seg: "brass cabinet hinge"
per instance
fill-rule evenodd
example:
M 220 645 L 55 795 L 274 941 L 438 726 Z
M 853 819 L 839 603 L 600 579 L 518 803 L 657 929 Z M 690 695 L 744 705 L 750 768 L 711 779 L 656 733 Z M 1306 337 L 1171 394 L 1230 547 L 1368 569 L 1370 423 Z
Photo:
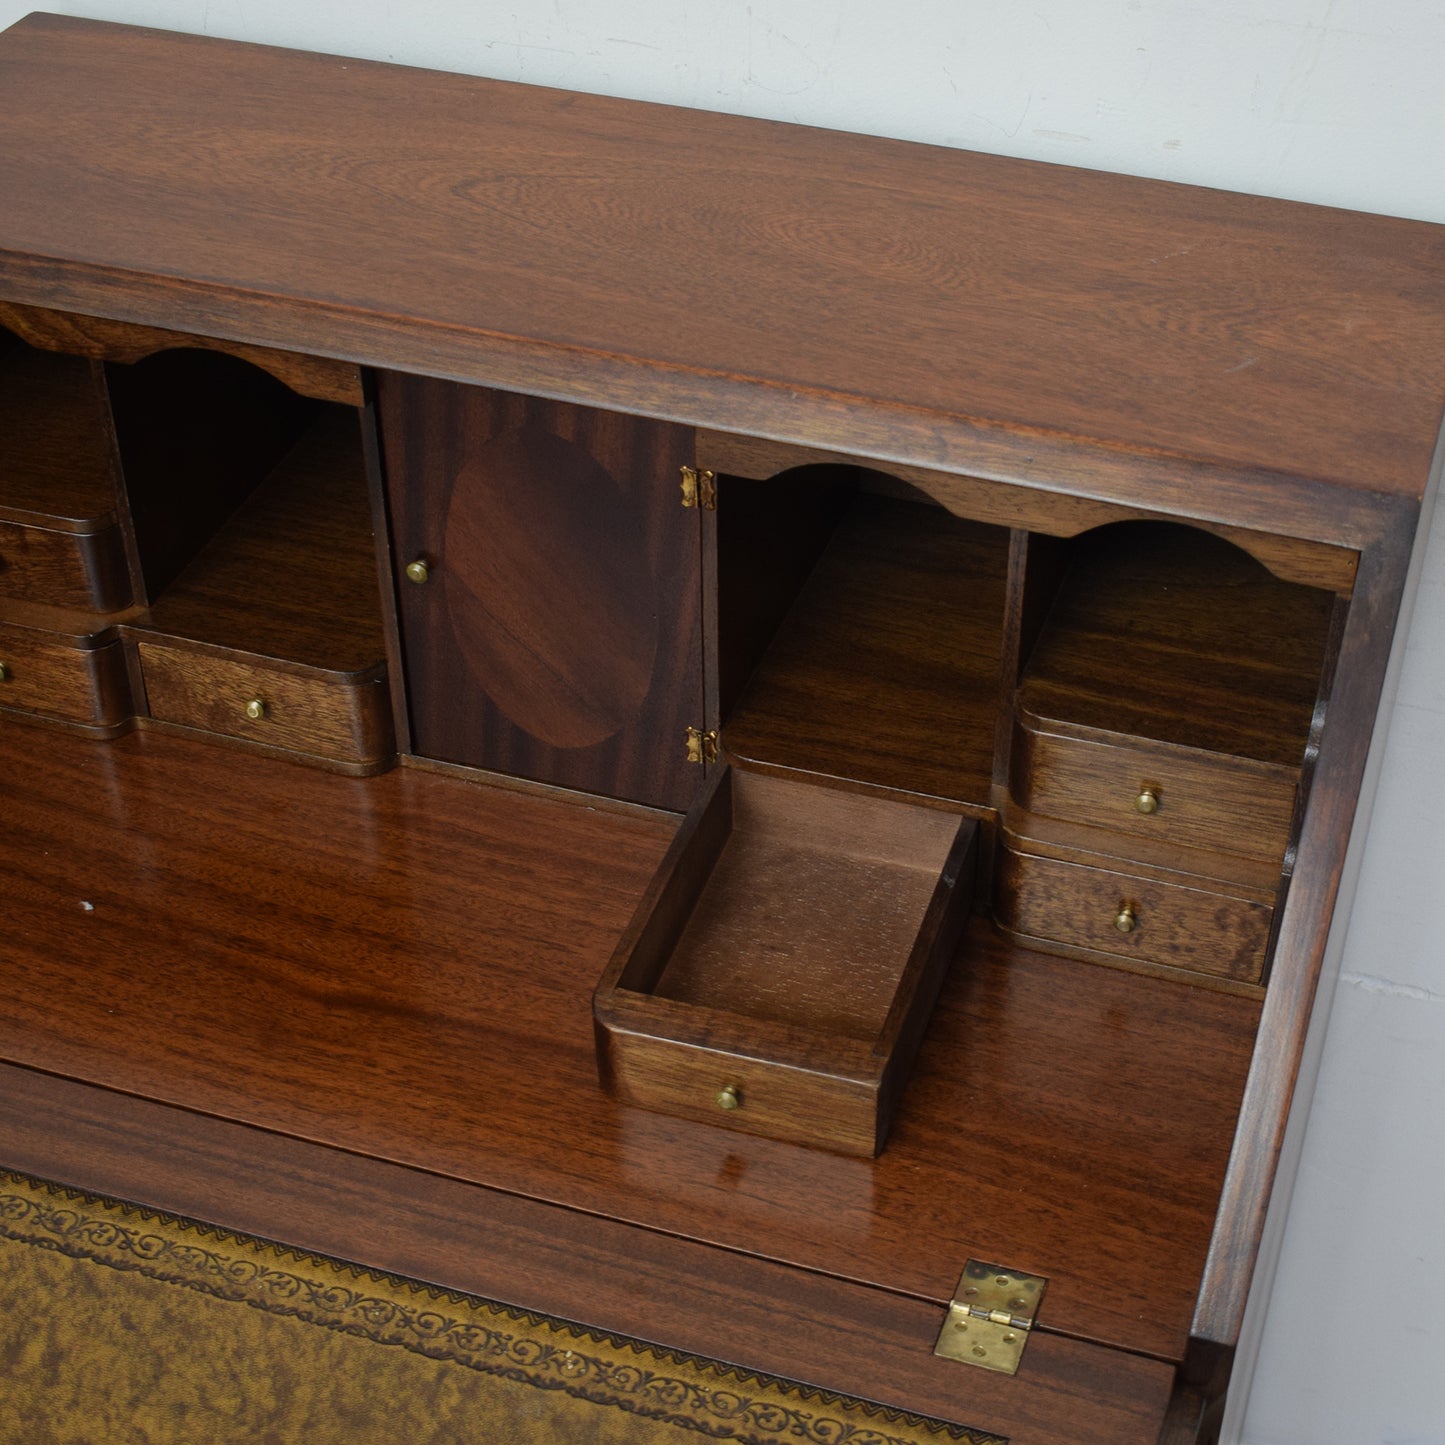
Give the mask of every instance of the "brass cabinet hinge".
M 718 757 L 718 733 L 714 730 L 703 732 L 690 725 L 686 730 L 687 762 L 701 764 L 711 764 L 716 762 Z
M 717 499 L 717 479 L 714 470 L 682 466 L 681 474 L 682 505 L 686 508 L 698 508 L 711 511 L 716 509 Z
M 933 1353 L 979 1367 L 1009 1374 L 1016 1374 L 1048 1280 L 1044 1278 L 970 1259 L 960 1281 Z

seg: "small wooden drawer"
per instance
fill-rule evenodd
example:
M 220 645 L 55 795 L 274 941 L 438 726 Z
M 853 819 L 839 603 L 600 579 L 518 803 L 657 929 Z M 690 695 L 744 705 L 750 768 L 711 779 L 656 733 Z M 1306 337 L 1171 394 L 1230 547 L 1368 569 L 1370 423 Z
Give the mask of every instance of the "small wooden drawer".
M 1139 858 L 1147 858 L 1149 844 L 1190 847 L 1281 864 L 1288 841 L 1299 775 L 1299 769 L 1144 740 L 1131 743 L 1024 719 L 1016 726 L 1012 759 L 1011 794 L 1026 811 L 1101 828 L 1140 841 Z
M 388 760 L 394 750 L 390 702 L 384 671 L 353 676 L 272 664 L 262 659 L 225 656 L 176 644 L 146 640 L 137 649 L 151 718 L 351 767 L 371 768 Z
M 1245 982 L 1257 982 L 1262 974 L 1273 908 L 1261 900 L 1170 883 L 1100 867 L 1020 852 L 1006 844 L 1001 848 L 996 878 L 995 917 L 1008 933 L 1103 954 Z
M 977 825 L 954 814 L 725 767 L 712 781 L 675 840 L 594 996 L 600 1072 L 608 1091 L 630 1104 L 870 1158 L 879 1151 L 971 904 Z
M 90 531 L 74 531 L 0 518 L 0 595 L 42 604 L 98 612 L 112 612 L 124 608 L 130 602 L 130 586 L 119 526 L 109 524 Z
M 132 708 L 122 645 L 107 633 L 94 636 L 60 634 L 9 624 L 0 624 L 0 707 L 111 732 L 120 730 L 131 720 Z

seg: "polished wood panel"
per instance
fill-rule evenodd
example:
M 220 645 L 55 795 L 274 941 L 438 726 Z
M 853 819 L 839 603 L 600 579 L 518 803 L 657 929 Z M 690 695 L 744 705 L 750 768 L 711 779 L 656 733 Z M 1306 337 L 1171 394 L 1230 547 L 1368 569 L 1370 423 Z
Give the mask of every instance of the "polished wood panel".
M 33 346 L 101 360 L 133 363 L 165 349 L 196 348 L 225 352 L 261 368 L 301 395 L 355 407 L 364 403 L 361 369 L 353 363 L 247 345 L 211 336 L 190 334 L 0 300 L 0 322 Z
M 724 720 L 723 739 L 730 753 L 752 765 L 765 764 L 978 805 L 989 799 L 998 693 L 1008 532 L 957 520 L 936 506 L 864 494 L 847 514 L 732 715 Z
M 1369 529 L 1349 494 L 1421 495 L 1445 392 L 1445 240 L 1429 225 L 1014 160 L 481 80 L 51 17 L 30 17 L 8 32 L 0 56 L 6 106 L 0 133 L 0 283 L 14 300 L 591 400 L 714 426 L 974 473 L 991 470 L 1168 510 L 1186 509 L 1188 480 L 1217 466 L 1222 488 L 1207 503 L 1247 523 L 1289 497 L 1318 541 Z M 225 215 L 191 201 L 192 178 L 221 170 L 230 194 L 268 199 Z M 1239 481 L 1264 471 L 1281 483 L 1267 508 Z
M 111 613 L 129 602 L 130 588 L 121 528 L 113 524 L 89 534 L 0 519 L 0 596 L 45 600 L 59 606 Z
M 320 411 L 303 434 L 209 542 L 131 627 L 141 636 L 153 633 L 344 675 L 370 676 L 384 663 L 384 644 L 372 522 L 356 411 L 337 407 Z
M 108 733 L 124 727 L 131 718 L 130 694 L 121 646 L 112 633 L 68 635 L 5 621 L 6 611 L 0 607 L 0 660 L 5 675 L 0 680 L 0 708 L 64 721 Z
M 765 1136 L 810 1143 L 870 1157 L 881 1148 L 924 1027 L 971 905 L 976 826 L 948 814 L 731 769 L 712 786 L 665 860 L 593 997 L 601 1074 L 608 1088 L 625 1101 Z
M 1021 1379 L 964 1369 L 931 1353 L 943 1310 L 936 1305 L 734 1253 L 721 1254 L 698 1242 L 529 1200 L 20 1069 L 0 1065 L 0 1162 L 75 1185 L 249 1233 L 282 1234 L 293 1246 L 557 1315 L 602 1330 L 632 1336 L 916 1412 L 994 1430 L 1023 1445 L 1133 1445 L 1155 1438 L 1173 1372 L 1167 1364 L 1055 1336 L 1043 1325 L 1029 1345 L 1027 1372 Z
M 1280 1180 L 1288 1181 L 1299 1156 L 1280 1158 L 1297 1078 L 1308 1090 L 1317 1069 L 1324 1032 L 1308 1027 L 1317 986 L 1337 965 L 1344 943 L 1343 915 L 1332 929 L 1329 922 L 1338 902 L 1348 909 L 1365 842 L 1357 819 L 1368 816 L 1382 755 L 1370 745 L 1389 667 L 1401 650 L 1394 635 L 1408 572 L 1417 577 L 1428 531 L 1413 532 L 1413 515 L 1389 541 L 1363 557 L 1356 596 L 1346 618 L 1311 786 L 1311 802 L 1298 839 L 1298 857 L 1274 937 L 1274 964 L 1192 1331 L 1200 1339 L 1233 1346 L 1237 1341 L 1265 1229 L 1265 1215 Z M 1279 1215 L 1266 1247 L 1261 1284 L 1271 1278 L 1284 1225 Z M 1445 463 L 1444 447 L 1437 462 L 1437 486 Z
M 961 517 L 1004 527 L 1023 529 L 1065 539 L 1096 527 L 1128 520 L 1167 520 L 1163 513 L 1082 496 L 1045 492 L 979 476 L 777 441 L 771 438 L 724 433 L 699 427 L 697 434 L 698 465 L 752 477 L 770 477 L 787 470 L 809 466 L 852 466 L 881 470 L 916 489 Z M 1301 538 L 1195 519 L 1197 524 L 1242 548 L 1284 580 L 1347 594 L 1352 590 L 1359 557 L 1353 549 L 1307 541 Z
M 1107 954 L 1249 982 L 1260 979 L 1272 913 L 1267 903 L 1156 881 L 1135 874 L 1031 855 L 1005 845 L 999 856 L 995 908 L 1000 925 L 1019 936 L 1073 945 Z M 1127 909 L 1133 927 L 1122 932 L 1115 920 Z
M 703 771 L 686 760 L 686 729 L 702 727 L 701 540 L 698 511 L 681 507 L 680 467 L 692 459 L 691 434 L 681 427 L 434 381 L 383 373 L 378 382 L 378 413 L 387 474 L 413 746 L 418 754 L 680 811 L 691 803 Z M 405 567 L 420 559 L 430 570 L 425 583 L 409 581 Z
M 598 1090 L 589 996 L 669 840 L 672 827 L 400 769 L 361 782 L 148 731 L 100 745 L 57 732 L 37 751 L 31 729 L 0 728 L 0 774 L 7 778 L 7 825 L 0 835 L 8 904 L 0 985 L 0 1057 L 212 1114 L 662 1230 L 940 1303 L 950 1297 L 966 1257 L 999 1258 L 1050 1275 L 1049 1328 L 1173 1359 L 1182 1354 L 1258 1013 L 1255 1002 L 1034 953 L 972 924 L 965 966 L 950 970 L 884 1154 L 870 1162 L 618 1106 Z
M 1115 829 L 1069 822 L 1025 811 L 1006 801 L 998 816 L 1001 833 L 1026 840 L 1026 851 L 1037 855 L 1127 871 L 1166 882 L 1202 887 L 1207 891 L 1222 891 L 1268 903 L 1276 897 L 1281 884 L 1278 860 L 1253 859 L 1244 854 L 1201 849 L 1162 842 L 1143 851 L 1129 834 Z
M 258 368 L 221 353 L 185 349 L 165 351 L 133 364 L 106 363 L 106 383 L 118 441 L 129 515 L 148 601 L 155 602 L 294 444 L 319 408 Z
M 117 509 L 109 425 L 92 366 L 78 358 L 52 356 L 16 342 L 0 331 L 0 595 L 108 613 L 128 604 L 130 587 Z
M 1026 665 L 1018 706 L 1041 723 L 1061 721 L 1102 733 L 1149 739 L 1298 769 L 1309 737 L 1332 622 L 1333 598 L 1323 591 L 1280 582 L 1239 550 L 1196 529 L 1136 522 L 1080 538 L 1051 614 Z
M 325 358 L 312 370 L 351 386 L 358 364 L 494 386 L 705 429 L 699 459 L 759 476 L 815 460 L 874 467 L 974 521 L 1013 529 L 1014 583 L 992 629 L 1003 686 L 982 707 L 989 741 L 946 786 L 954 672 L 931 688 L 929 646 L 904 637 L 861 684 L 849 670 L 871 640 L 863 624 L 800 626 L 822 586 L 808 587 L 762 669 L 811 636 L 763 710 L 772 769 L 834 776 L 1023 827 L 1005 789 L 1020 668 L 1024 723 L 1048 737 L 1155 757 L 1192 749 L 1208 832 L 1141 845 L 1126 822 L 1099 844 L 1089 754 L 1018 756 L 1030 851 L 1046 869 L 1090 869 L 1269 908 L 1264 841 L 1228 842 L 1261 826 L 1241 780 L 1303 767 L 1267 987 L 1213 975 L 1199 989 L 1043 954 L 976 924 L 944 990 L 886 1154 L 853 1160 L 607 1104 L 592 1087 L 585 991 L 665 842 L 661 831 L 620 862 L 617 833 L 531 811 L 562 805 L 440 777 L 353 783 L 169 736 L 101 743 L 10 722 L 0 735 L 7 798 L 0 1052 L 83 1078 L 325 1139 L 334 1158 L 402 1160 L 434 1181 L 556 1207 L 567 1239 L 642 1227 L 654 1242 L 687 1234 L 708 1279 L 813 1280 L 872 1319 L 874 1296 L 935 1312 L 968 1253 L 1050 1275 L 1048 1330 L 1116 1345 L 1105 1368 L 1069 1339 L 1084 1419 L 1139 1351 L 1184 1364 L 1166 1438 L 1189 1439 L 1224 1377 L 1198 1367 L 1202 1342 L 1228 1358 L 1271 1195 L 1296 1072 L 1309 1087 L 1306 1025 L 1338 891 L 1349 892 L 1346 844 L 1445 388 L 1445 246 L 1438 228 L 866 140 L 37 16 L 0 40 L 0 294 L 88 353 L 164 338 Z M 184 377 L 134 406 L 115 382 L 138 510 L 119 522 L 155 600 L 265 471 L 240 455 L 284 420 L 284 405 L 217 403 Z M 1070 578 L 1052 612 L 1054 539 L 1138 514 L 1182 517 L 1244 546 L 1277 575 L 1175 567 L 1165 589 L 1118 576 L 1072 614 Z M 752 619 L 712 595 L 726 570 L 771 565 L 757 539 L 721 555 L 726 517 L 697 526 L 702 627 L 702 723 L 737 732 L 736 689 L 820 537 L 801 520 Z M 539 712 L 575 731 L 634 691 L 648 620 L 618 589 L 548 657 L 587 700 L 569 713 L 543 668 Z M 567 489 L 542 438 L 522 465 L 524 530 L 567 540 L 567 587 L 606 595 L 608 568 L 578 542 Z M 134 618 L 50 625 L 10 598 L 7 625 L 103 642 Z M 42 472 L 49 522 L 0 506 L 0 523 L 87 536 Z M 1058 1394 L 1011 1396 L 1059 1433 Z M 956 614 L 904 588 L 897 605 L 916 620 Z M 475 629 L 466 644 L 517 699 L 512 680 Z M 475 518 L 462 551 L 494 564 L 494 540 Z M 1280 605 L 1280 577 L 1333 595 Z M 894 745 L 925 760 L 917 775 L 887 760 Z M 614 560 L 633 532 L 597 528 Z M 927 1394 L 936 1377 L 905 1365 L 898 1374 Z M 523 1232 L 523 1276 L 546 1246 Z M 800 705 L 817 681 L 827 718 Z M 1049 660 L 1060 619 L 1073 642 Z M 31 581 L 66 583 L 51 561 Z
M 1062 725 L 1039 725 L 1026 715 L 1016 728 L 1011 759 L 1012 797 L 1027 810 L 1124 834 L 1135 857 L 1143 859 L 1177 846 L 1236 853 L 1281 866 L 1291 829 L 1300 769 L 1242 758 L 1223 758 L 1152 741 L 1104 741 L 1092 734 L 1073 735 Z M 1141 813 L 1137 802 L 1147 790 L 1156 800 L 1155 812 Z
M 391 759 L 394 749 L 388 691 L 381 666 L 372 677 L 341 679 L 332 675 L 307 673 L 151 640 L 137 646 L 149 718 L 353 765 L 379 765 Z M 246 709 L 260 703 L 260 716 L 252 717 Z
M 109 439 L 109 423 L 102 404 L 93 366 L 78 358 L 52 355 L 12 341 L 0 330 L 0 519 L 28 520 L 62 530 L 91 534 L 115 518 L 117 502 Z
M 718 506 L 709 516 L 715 525 L 704 532 L 704 552 L 711 546 L 711 563 L 717 615 L 714 642 L 717 701 L 712 727 L 731 715 L 747 684 L 832 535 L 834 527 L 858 488 L 858 473 L 852 467 L 810 467 L 785 478 L 766 480 L 728 474 L 717 481 Z

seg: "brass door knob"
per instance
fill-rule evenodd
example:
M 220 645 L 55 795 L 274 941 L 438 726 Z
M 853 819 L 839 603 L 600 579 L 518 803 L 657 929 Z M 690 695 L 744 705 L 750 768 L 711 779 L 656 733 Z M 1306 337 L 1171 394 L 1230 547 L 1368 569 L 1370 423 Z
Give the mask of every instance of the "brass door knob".
M 244 711 L 246 717 L 254 722 L 265 718 L 267 711 L 266 703 L 262 698 L 256 697 L 251 699 L 245 704 Z
M 1136 908 L 1128 902 L 1121 902 L 1114 918 L 1114 925 L 1119 932 L 1127 934 L 1135 930 L 1138 922 Z
M 729 1111 L 739 1108 L 741 1104 L 740 1092 L 736 1085 L 728 1084 L 717 1095 L 715 1101 L 719 1108 Z
M 418 558 L 407 565 L 405 569 L 405 576 L 412 582 L 416 584 L 423 584 L 427 582 L 429 577 L 429 565 L 424 559 Z
M 1151 786 L 1142 787 L 1135 800 L 1135 808 L 1141 815 L 1153 815 L 1161 805 L 1157 789 Z

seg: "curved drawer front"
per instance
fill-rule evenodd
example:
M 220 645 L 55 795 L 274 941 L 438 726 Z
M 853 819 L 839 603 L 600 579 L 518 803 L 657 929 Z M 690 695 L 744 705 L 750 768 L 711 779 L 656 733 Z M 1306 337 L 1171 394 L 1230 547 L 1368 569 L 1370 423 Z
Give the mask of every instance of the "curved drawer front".
M 1149 743 L 1132 746 L 1059 735 L 1022 722 L 1015 729 L 1011 793 L 1023 808 L 1043 815 L 1104 828 L 1147 845 L 1137 855 L 1146 857 L 1148 843 L 1219 851 L 1277 864 L 1282 861 L 1290 830 L 1298 781 L 1298 769 Z
M 999 923 L 1010 932 L 1115 956 L 1254 983 L 1261 977 L 1273 910 L 1269 905 L 1239 897 L 1155 881 L 1091 866 L 1017 852 L 1005 846 L 1000 853 L 995 910 Z
M 130 600 L 130 586 L 119 527 L 112 525 L 90 532 L 73 532 L 0 519 L 0 595 L 86 611 L 109 612 L 124 608 Z
M 0 707 L 97 728 L 117 729 L 129 721 L 132 709 L 122 646 L 115 640 L 91 647 L 87 640 L 7 625 L 0 626 Z
M 137 646 L 151 718 L 349 765 L 373 765 L 387 760 L 394 748 L 388 693 L 384 677 L 358 681 L 319 672 L 307 674 L 273 668 L 261 660 L 223 657 L 147 641 Z

